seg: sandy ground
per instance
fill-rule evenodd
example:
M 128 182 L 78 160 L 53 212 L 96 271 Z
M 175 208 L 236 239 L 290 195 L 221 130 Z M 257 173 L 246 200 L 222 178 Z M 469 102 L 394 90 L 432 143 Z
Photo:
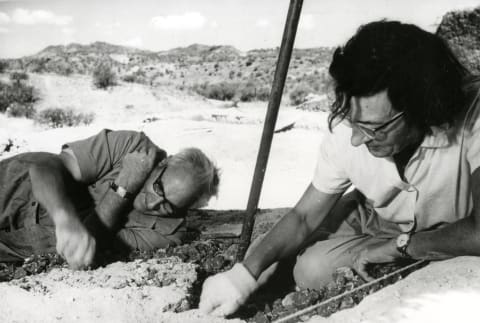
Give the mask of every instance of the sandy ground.
M 307 322 L 311 323 L 356 323 L 361 322 L 384 323 L 422 323 L 426 322 L 449 323 L 454 322 L 471 323 L 480 321 L 477 308 L 480 301 L 480 257 L 458 257 L 453 259 L 439 262 L 435 262 L 411 274 L 396 284 L 387 287 L 367 297 L 356 307 L 338 312 L 328 318 L 314 317 Z
M 185 311 L 180 315 L 171 312 L 186 310 L 188 291 L 197 278 L 194 265 L 181 262 L 179 258 L 165 258 L 161 259 L 139 260 L 127 263 L 116 263 L 91 271 L 72 271 L 67 268 L 55 269 L 47 273 L 28 277 L 0 284 L 0 294 L 5 296 L 0 305 L 1 321 L 8 322 L 111 322 L 224 322 L 225 320 L 205 316 L 195 310 Z

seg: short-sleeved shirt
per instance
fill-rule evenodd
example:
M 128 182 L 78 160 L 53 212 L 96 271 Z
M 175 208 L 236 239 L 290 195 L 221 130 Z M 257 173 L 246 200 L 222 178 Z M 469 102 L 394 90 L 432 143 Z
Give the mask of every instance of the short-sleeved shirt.
M 375 214 L 388 222 L 398 225 L 399 231 L 409 231 L 416 224 L 416 230 L 424 230 L 456 221 L 469 215 L 473 209 L 471 175 L 480 165 L 480 78 L 468 81 L 464 88 L 470 98 L 468 112 L 453 127 L 431 127 L 431 134 L 427 135 L 406 166 L 404 173 L 405 180 L 402 179 L 392 158 L 378 158 L 369 153 L 365 144 L 354 148 L 351 144 L 352 129 L 340 124 L 334 128 L 332 133 L 326 134 L 320 146 L 319 155 L 312 183 L 319 191 L 330 194 L 345 192 L 352 185 L 364 196 L 368 205 L 373 208 Z M 372 226 L 377 222 L 372 221 Z
M 24 255 L 43 248 L 36 239 L 45 239 L 45 246 L 51 247 L 51 242 L 46 235 L 54 232 L 53 228 L 46 233 L 43 228 L 54 225 L 45 209 L 40 205 L 33 195 L 29 172 L 30 165 L 34 163 L 40 158 L 47 158 L 57 156 L 49 153 L 37 152 L 20 154 L 0 161 L 0 244 L 6 245 L 10 242 L 16 245 L 8 253 Z M 154 145 L 144 133 L 132 131 L 111 131 L 105 129 L 96 135 L 86 139 L 66 144 L 64 148 L 71 148 L 77 159 L 80 168 L 82 183 L 73 181 L 68 183 L 68 195 L 73 197 L 73 202 L 81 218 L 85 217 L 91 213 L 110 187 L 110 182 L 115 180 L 120 170 L 123 157 L 128 153 L 137 150 L 142 147 L 155 147 L 164 159 L 167 153 Z M 184 222 L 183 214 L 178 217 L 163 217 L 146 215 L 132 209 L 125 215 L 123 228 L 119 234 L 124 233 L 126 243 L 135 248 L 146 249 L 155 244 L 148 241 L 156 238 L 154 234 L 167 236 L 176 231 Z M 29 230 L 39 223 L 43 225 L 42 232 L 35 237 L 38 228 Z M 28 233 L 21 237 L 20 232 L 26 228 Z M 148 233 L 149 239 L 140 236 Z M 26 247 L 29 251 L 22 252 Z M 35 250 L 35 242 L 38 248 Z M 153 229 L 148 232 L 144 230 Z M 126 230 L 131 232 L 122 232 Z
M 143 132 L 127 131 L 112 131 L 105 129 L 98 134 L 89 138 L 65 144 L 63 148 L 71 148 L 80 166 L 81 181 L 88 185 L 89 194 L 92 198 L 95 205 L 99 203 L 103 197 L 110 188 L 110 183 L 116 179 L 120 171 L 122 161 L 126 154 L 139 150 L 140 148 L 145 149 L 152 147 L 159 151 L 160 159 L 164 159 L 167 155 L 165 151 L 157 147 Z M 136 211 L 132 210 L 127 216 L 125 227 L 130 228 L 154 228 L 160 233 L 166 235 L 172 234 L 184 221 L 183 216 L 177 217 L 173 216 L 165 217 L 146 215 Z

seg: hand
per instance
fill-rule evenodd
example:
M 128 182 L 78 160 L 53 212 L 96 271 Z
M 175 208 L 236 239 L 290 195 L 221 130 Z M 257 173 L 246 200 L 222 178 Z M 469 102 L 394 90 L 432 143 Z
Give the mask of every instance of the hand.
M 230 270 L 208 278 L 204 283 L 202 293 L 200 299 L 199 309 L 204 313 L 216 316 L 226 316 L 235 312 L 248 298 L 256 289 L 258 285 L 255 279 L 248 271 L 243 264 L 237 263 Z
M 133 194 L 136 194 L 142 187 L 155 166 L 157 161 L 157 149 L 153 147 L 147 147 L 134 152 L 128 153 L 123 159 L 121 169 L 116 181 L 117 185 L 124 187 L 128 191 Z
M 396 243 L 395 239 L 391 239 L 385 242 L 381 242 L 370 245 L 361 250 L 353 259 L 353 268 L 364 280 L 369 281 L 375 279 L 369 275 L 366 270 L 366 265 L 373 263 L 381 263 L 392 262 L 396 259 L 402 257 L 396 248 Z
M 58 223 L 56 223 L 56 248 L 58 253 L 65 259 L 72 269 L 82 269 L 91 265 L 93 261 L 96 247 L 96 241 L 89 233 L 81 222 L 76 218 L 70 217 L 72 218 L 64 218 Z

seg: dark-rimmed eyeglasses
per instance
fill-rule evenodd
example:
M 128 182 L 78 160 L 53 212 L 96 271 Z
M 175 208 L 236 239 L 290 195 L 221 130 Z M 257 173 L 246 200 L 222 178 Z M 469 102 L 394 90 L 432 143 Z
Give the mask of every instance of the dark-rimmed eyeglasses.
M 404 115 L 404 111 L 398 113 L 389 120 L 382 124 L 374 128 L 368 128 L 351 121 L 350 117 L 345 117 L 343 120 L 346 125 L 353 128 L 354 127 L 358 129 L 367 137 L 372 140 L 384 140 L 387 136 L 387 132 L 380 130 L 383 130 L 390 125 L 400 118 Z
M 165 164 L 165 165 L 155 181 L 154 181 L 153 185 L 153 189 L 156 194 L 163 198 L 163 201 L 160 203 L 164 205 L 164 207 L 165 211 L 170 215 L 181 211 L 184 209 L 177 206 L 172 202 L 167 199 L 163 185 L 162 181 L 162 177 L 165 172 L 167 168 L 167 164 Z

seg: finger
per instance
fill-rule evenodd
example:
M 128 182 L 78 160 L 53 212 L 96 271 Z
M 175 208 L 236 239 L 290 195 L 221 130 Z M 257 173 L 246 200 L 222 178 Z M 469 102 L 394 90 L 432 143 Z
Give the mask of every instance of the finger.
M 86 266 L 89 266 L 93 264 L 95 254 L 96 250 L 96 243 L 95 239 L 91 238 L 89 240 L 89 244 L 87 250 L 87 254 L 85 258 L 85 262 Z
M 232 314 L 238 309 L 239 305 L 235 302 L 225 302 L 219 306 L 211 312 L 211 315 L 219 317 L 224 317 L 228 315 Z
M 74 258 L 75 260 L 82 269 L 85 268 L 91 264 L 93 260 L 94 256 L 94 244 L 95 244 L 94 240 L 89 234 L 85 233 L 86 234 L 82 235 L 81 241 L 78 246 L 75 252 Z
M 199 309 L 202 313 L 207 314 L 211 314 L 211 312 L 219 305 L 215 305 L 215 304 L 210 298 L 202 297 L 202 295 L 199 304 Z
M 361 278 L 367 282 L 373 280 L 373 276 L 372 278 L 368 273 L 366 269 L 368 262 L 366 261 L 360 261 L 357 263 L 356 270 L 357 272 Z

